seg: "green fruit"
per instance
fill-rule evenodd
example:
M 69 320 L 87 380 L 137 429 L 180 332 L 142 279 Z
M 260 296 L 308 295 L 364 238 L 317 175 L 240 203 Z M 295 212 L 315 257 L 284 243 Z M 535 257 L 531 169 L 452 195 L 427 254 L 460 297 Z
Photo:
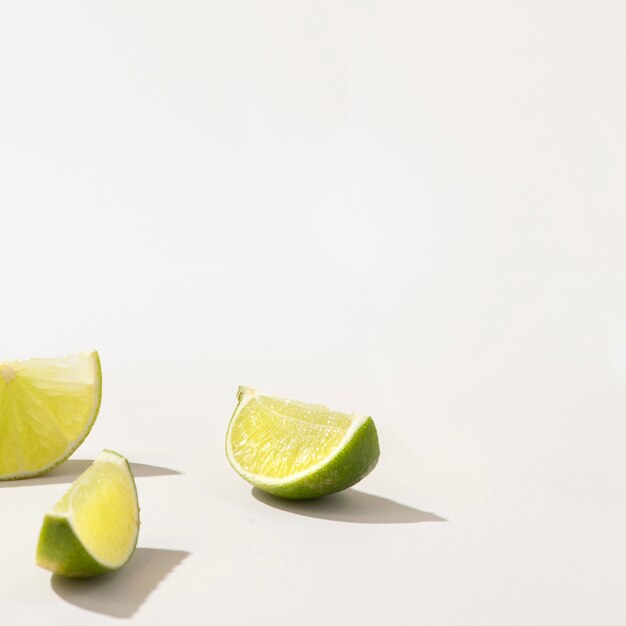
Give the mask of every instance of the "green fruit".
M 100 362 L 96 351 L 59 358 L 6 362 L 0 363 L 0 480 L 27 478 L 48 472 L 69 457 L 85 439 L 94 424 L 100 406 L 102 382 Z
M 36 560 L 39 566 L 63 576 L 78 578 L 90 577 L 120 568 L 129 560 L 135 550 L 139 527 L 139 511 L 136 488 L 130 467 L 125 458 L 115 452 L 104 450 L 84 473 L 80 475 L 50 512 L 45 515 L 38 542 Z
M 379 446 L 377 432 L 372 418 L 341 413 L 322 406 L 262 395 L 250 388 L 240 387 L 238 393 L 238 404 L 229 425 L 226 441 L 226 454 L 231 465 L 243 478 L 258 488 L 277 496 L 290 499 L 311 499 L 340 491 L 357 483 L 375 467 L 379 457 Z

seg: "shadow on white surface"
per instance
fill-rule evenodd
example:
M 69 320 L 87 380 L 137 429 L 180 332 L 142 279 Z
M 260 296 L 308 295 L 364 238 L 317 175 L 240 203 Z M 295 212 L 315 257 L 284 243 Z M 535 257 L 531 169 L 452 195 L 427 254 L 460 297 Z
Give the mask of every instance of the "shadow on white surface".
M 51 586 L 55 593 L 67 602 L 85 610 L 122 619 L 127 619 L 132 617 L 155 589 L 175 567 L 179 565 L 190 553 L 185 551 L 148 548 L 137 548 L 129 563 L 120 570 L 89 579 L 71 579 L 55 575 L 51 576 Z
M 90 459 L 69 459 L 43 476 L 9 481 L 0 481 L 0 488 L 4 488 L 34 486 L 52 484 L 71 483 L 94 462 Z M 169 475 L 177 475 L 182 473 L 173 469 L 139 463 L 130 463 L 131 469 L 135 478 Z
M 348 489 L 342 492 L 313 500 L 285 500 L 266 493 L 256 488 L 252 488 L 252 496 L 259 501 L 274 508 L 305 516 L 341 522 L 383 524 L 433 522 L 442 522 L 447 520 L 433 513 L 422 511 L 385 498 L 366 493 L 353 489 Z

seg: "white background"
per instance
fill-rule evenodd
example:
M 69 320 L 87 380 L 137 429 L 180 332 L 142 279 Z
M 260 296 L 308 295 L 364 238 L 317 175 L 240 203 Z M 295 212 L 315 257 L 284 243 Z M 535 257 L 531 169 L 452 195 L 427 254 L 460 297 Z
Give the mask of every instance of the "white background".
M 564 2 L 555 0 L 236 2 L 1 2 L 0 13 L 0 359 L 23 358 L 99 348 L 105 378 L 102 410 L 93 431 L 73 459 L 44 479 L 0 485 L 0 617 L 3 624 L 198 624 L 377 624 L 447 626 L 621 626 L 625 623 L 626 499 L 626 86 L 626 6 L 622 0 Z M 230 469 L 222 449 L 239 384 L 376 418 L 382 450 L 379 466 L 356 489 L 322 501 L 297 505 L 264 500 Z M 54 579 L 34 565 L 34 551 L 42 516 L 102 447 L 115 449 L 134 461 L 142 513 L 139 549 L 125 570 L 83 584 Z

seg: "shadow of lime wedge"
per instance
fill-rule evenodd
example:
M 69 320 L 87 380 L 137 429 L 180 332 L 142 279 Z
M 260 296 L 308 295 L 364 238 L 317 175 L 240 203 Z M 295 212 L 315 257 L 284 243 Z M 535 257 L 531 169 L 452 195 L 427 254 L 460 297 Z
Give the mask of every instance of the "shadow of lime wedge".
M 5 488 L 46 485 L 49 484 L 70 484 L 91 465 L 94 460 L 88 459 L 69 459 L 46 474 L 37 477 L 6 481 L 0 481 L 0 489 Z M 140 463 L 130 463 L 131 469 L 135 478 L 159 476 L 172 475 L 178 475 L 182 472 L 169 468 L 156 466 Z
M 131 618 L 155 589 L 190 553 L 185 551 L 148 548 L 137 548 L 128 564 L 118 571 L 87 579 L 70 579 L 55 575 L 51 576 L 51 587 L 57 595 L 70 604 L 85 610 L 116 618 Z
M 289 500 L 278 498 L 260 490 L 256 487 L 252 489 L 252 496 L 260 502 L 277 509 L 300 515 L 333 521 L 368 524 L 386 524 L 436 522 L 442 522 L 447 520 L 433 513 L 427 512 L 378 496 L 366 493 L 352 488 L 338 493 L 314 500 Z

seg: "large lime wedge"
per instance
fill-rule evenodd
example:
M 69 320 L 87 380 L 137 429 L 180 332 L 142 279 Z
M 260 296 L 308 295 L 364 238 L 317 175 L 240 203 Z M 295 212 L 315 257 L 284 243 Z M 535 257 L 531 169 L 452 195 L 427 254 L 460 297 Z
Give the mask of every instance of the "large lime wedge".
M 256 487 L 280 497 L 294 499 L 309 499 L 333 493 L 347 488 L 357 483 L 375 467 L 379 456 L 379 446 L 376 428 L 371 417 L 361 417 L 330 410 L 322 405 L 310 404 L 263 395 L 250 388 L 240 387 L 238 393 L 238 403 L 228 429 L 226 443 L 226 454 L 233 468 L 245 479 Z
M 94 351 L 60 358 L 5 362 L 0 362 L 0 480 L 25 478 L 42 474 L 52 469 L 70 456 L 84 440 L 94 424 L 100 405 L 102 380 L 98 354 Z
M 36 560 L 38 565 L 60 575 L 80 578 L 89 577 L 120 568 L 129 560 L 135 549 L 139 527 L 139 510 L 136 489 L 130 466 L 125 458 L 115 452 L 104 450 L 84 473 L 80 475 L 44 519 L 39 538 Z

